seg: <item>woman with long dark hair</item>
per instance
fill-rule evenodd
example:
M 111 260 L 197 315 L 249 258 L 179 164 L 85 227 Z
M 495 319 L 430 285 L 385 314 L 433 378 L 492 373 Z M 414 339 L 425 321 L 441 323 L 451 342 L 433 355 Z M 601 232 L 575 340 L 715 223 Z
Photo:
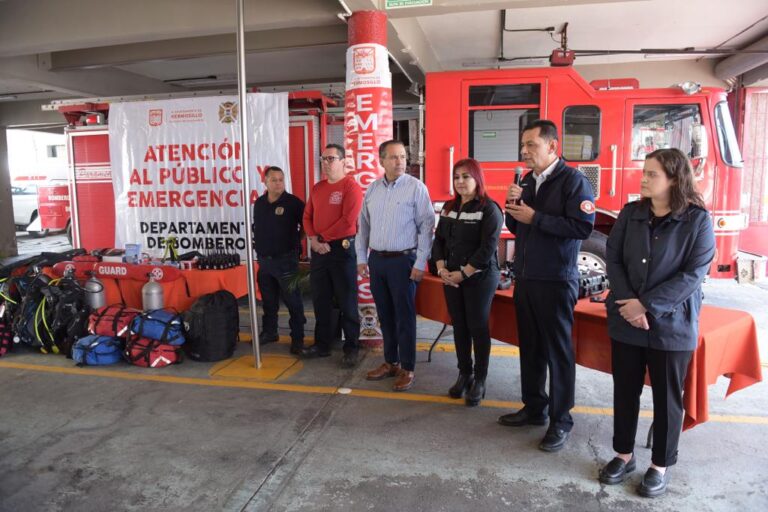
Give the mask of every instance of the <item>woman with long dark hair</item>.
M 483 174 L 478 162 L 473 159 L 462 159 L 453 166 L 453 179 L 455 197 L 444 206 L 436 230 L 431 258 L 436 262 L 437 274 L 443 281 L 447 307 L 452 320 L 455 347 L 458 360 L 459 376 L 456 382 L 449 390 L 449 395 L 454 398 L 465 396 L 467 406 L 477 406 L 485 395 L 485 382 L 487 375 L 491 343 L 488 325 L 492 300 L 499 281 L 499 267 L 497 257 L 497 246 L 503 221 L 501 209 L 486 193 Z M 475 358 L 474 367 L 472 359 L 473 347 Z
M 614 428 L 613 445 L 616 455 L 600 472 L 599 481 L 608 485 L 623 482 L 636 466 L 634 451 L 640 400 L 647 368 L 650 378 L 653 397 L 653 444 L 651 464 L 637 490 L 641 496 L 654 497 L 665 493 L 669 477 L 669 467 L 676 463 L 683 418 L 682 389 L 689 362 L 698 342 L 698 321 L 702 300 L 701 286 L 714 255 L 715 247 L 712 221 L 696 188 L 690 162 L 679 149 L 660 149 L 646 155 L 641 184 L 641 199 L 624 206 L 610 234 L 607 244 L 607 268 L 611 291 L 607 298 L 608 330 L 612 343 L 612 370 L 614 385 Z

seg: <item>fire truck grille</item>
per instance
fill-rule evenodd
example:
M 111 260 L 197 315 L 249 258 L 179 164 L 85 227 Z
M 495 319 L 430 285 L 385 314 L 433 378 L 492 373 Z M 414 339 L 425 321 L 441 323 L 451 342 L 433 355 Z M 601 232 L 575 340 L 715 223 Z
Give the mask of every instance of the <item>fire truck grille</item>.
M 583 173 L 588 180 L 591 185 L 595 199 L 598 199 L 600 195 L 600 175 L 601 169 L 599 165 L 579 165 L 578 170 Z

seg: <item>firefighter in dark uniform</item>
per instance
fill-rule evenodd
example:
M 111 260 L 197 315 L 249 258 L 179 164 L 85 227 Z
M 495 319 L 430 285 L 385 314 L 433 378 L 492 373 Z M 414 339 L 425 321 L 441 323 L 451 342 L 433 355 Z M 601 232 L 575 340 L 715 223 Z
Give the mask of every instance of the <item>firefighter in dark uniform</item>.
M 452 320 L 455 347 L 458 361 L 459 376 L 456 382 L 449 390 L 449 395 L 455 399 L 464 396 L 467 406 L 478 406 L 484 396 L 491 346 L 489 323 L 491 305 L 499 280 L 500 273 L 497 256 L 497 246 L 503 222 L 503 216 L 500 206 L 487 195 L 482 171 L 478 162 L 472 158 L 456 162 L 453 172 L 455 197 L 445 205 L 441 213 L 432 249 L 432 258 L 435 262 L 438 275 L 443 281 L 447 307 Z M 473 347 L 475 357 L 474 368 L 472 358 Z
M 297 286 L 288 286 L 297 272 L 301 248 L 302 222 L 304 203 L 297 197 L 285 191 L 285 174 L 279 167 L 272 166 L 267 168 L 264 175 L 266 192 L 255 201 L 253 209 L 253 242 L 259 265 L 257 280 L 262 297 L 263 308 L 262 331 L 259 336 L 260 345 L 278 341 L 278 319 L 279 299 L 281 298 L 289 310 L 291 343 L 290 352 L 298 355 L 303 347 L 305 316 L 301 293 Z
M 560 450 L 564 445 L 573 426 L 570 410 L 574 406 L 575 360 L 571 337 L 574 307 L 578 298 L 578 273 L 577 259 L 581 241 L 589 237 L 593 227 L 595 206 L 591 185 L 583 174 L 568 166 L 557 155 L 558 146 L 557 129 L 551 121 L 537 120 L 525 127 L 522 135 L 521 156 L 532 172 L 526 174 L 519 185 L 512 183 L 508 190 L 506 209 L 506 226 L 515 236 L 515 289 L 514 293 L 520 349 L 521 380 L 523 409 L 499 418 L 500 423 L 507 426 L 544 425 L 549 419 L 549 428 L 539 446 L 541 450 L 551 452 Z M 548 370 L 550 380 L 549 395 L 545 389 Z

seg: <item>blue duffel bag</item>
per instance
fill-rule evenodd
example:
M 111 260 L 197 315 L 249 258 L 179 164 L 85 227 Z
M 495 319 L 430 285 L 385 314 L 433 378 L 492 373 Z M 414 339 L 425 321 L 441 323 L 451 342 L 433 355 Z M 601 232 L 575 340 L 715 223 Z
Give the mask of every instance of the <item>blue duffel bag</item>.
M 123 341 L 119 338 L 100 335 L 89 335 L 81 338 L 76 341 L 72 348 L 72 358 L 79 366 L 88 365 L 105 365 L 114 364 L 122 360 Z
M 179 313 L 173 310 L 163 309 L 159 309 L 142 313 L 134 318 L 131 323 L 130 328 L 132 337 L 146 338 L 177 346 L 185 343 L 185 338 L 183 332 L 183 318 Z

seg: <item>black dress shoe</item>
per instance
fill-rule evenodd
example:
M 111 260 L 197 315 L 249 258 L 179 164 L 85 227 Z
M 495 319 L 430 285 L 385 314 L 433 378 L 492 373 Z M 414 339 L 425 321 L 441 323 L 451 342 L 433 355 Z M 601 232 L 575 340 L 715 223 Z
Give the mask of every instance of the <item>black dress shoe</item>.
M 345 368 L 352 368 L 356 366 L 358 362 L 358 351 L 351 351 L 353 352 L 345 353 L 342 357 L 341 362 L 341 366 Z
M 320 357 L 329 357 L 332 353 L 329 351 L 321 351 L 317 345 L 313 345 L 309 347 L 302 349 L 301 353 L 302 357 L 308 359 Z
M 618 484 L 626 480 L 630 473 L 636 469 L 636 460 L 633 454 L 629 462 L 624 462 L 621 458 L 617 457 L 614 458 L 599 471 L 599 481 L 604 484 L 609 485 L 613 485 Z
M 569 436 L 569 432 L 563 430 L 552 426 L 547 431 L 547 432 L 539 445 L 540 450 L 548 452 L 556 452 L 563 448 Z
M 637 490 L 639 495 L 645 497 L 652 498 L 660 496 L 665 493 L 669 479 L 669 470 L 667 469 L 663 474 L 654 468 L 649 468 L 646 472 Z
M 449 397 L 458 399 L 462 397 L 465 392 L 469 391 L 471 387 L 473 382 L 473 378 L 472 374 L 462 374 L 460 373 L 456 381 L 453 385 L 449 390 Z
M 485 385 L 485 379 L 475 379 L 470 390 L 467 394 L 466 399 L 466 405 L 471 407 L 479 405 L 482 399 L 485 398 L 485 394 L 486 390 Z
M 304 347 L 303 344 L 304 346 L 303 340 L 292 340 L 291 345 L 289 351 L 291 354 L 300 355 Z
M 538 414 L 532 414 L 530 410 L 526 407 L 525 407 L 514 413 L 504 415 L 498 418 L 498 422 L 502 425 L 507 426 L 544 425 L 548 422 L 548 417 L 546 411 L 544 411 Z
M 277 333 L 269 334 L 263 332 L 259 334 L 259 343 L 260 345 L 264 345 L 270 343 L 276 342 L 279 340 L 279 336 Z

